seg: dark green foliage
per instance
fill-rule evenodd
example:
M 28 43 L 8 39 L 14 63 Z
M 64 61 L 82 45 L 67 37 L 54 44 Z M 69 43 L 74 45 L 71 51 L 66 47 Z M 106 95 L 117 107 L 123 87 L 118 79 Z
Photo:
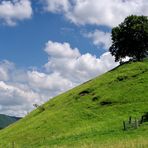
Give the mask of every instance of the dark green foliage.
M 96 97 L 92 98 L 92 101 L 97 101 L 98 99 L 99 98 Z
M 46 111 L 45 110 L 45 108 L 43 106 L 39 106 L 38 108 L 40 112 Z
M 85 90 L 79 93 L 80 96 L 84 96 L 90 93 L 89 90 Z
M 146 112 L 142 117 L 142 122 L 148 122 L 148 112 Z
M 122 81 L 127 79 L 128 77 L 124 75 L 122 76 L 118 76 L 117 79 L 118 81 Z
M 103 106 L 111 105 L 113 103 L 110 101 L 103 101 L 99 103 Z
M 136 60 L 140 61 L 141 60 L 148 55 L 148 20 L 147 16 L 138 16 L 132 15 L 128 17 L 118 26 L 113 28 L 112 31 L 112 45 L 109 49 L 109 50 L 114 57 L 115 55 L 115 61 L 120 61 L 127 56 L 132 58 L 132 60 Z
M 33 104 L 34 107 L 39 108 L 37 109 L 41 112 L 43 112 L 45 109 L 43 105 Z

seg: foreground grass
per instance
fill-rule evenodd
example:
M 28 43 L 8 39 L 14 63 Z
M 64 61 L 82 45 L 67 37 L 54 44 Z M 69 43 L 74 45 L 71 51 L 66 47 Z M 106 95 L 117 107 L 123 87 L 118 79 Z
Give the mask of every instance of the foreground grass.
M 148 147 L 148 123 L 143 124 L 140 128 L 136 129 L 131 129 L 127 131 L 123 131 L 122 124 L 123 120 L 127 120 L 130 115 L 134 118 L 140 118 L 144 113 L 148 111 L 148 94 L 147 90 L 148 86 L 148 59 L 143 62 L 138 62 L 125 64 L 101 76 L 94 79 L 71 90 L 54 98 L 45 104 L 44 105 L 45 111 L 35 110 L 23 119 L 16 123 L 1 131 L 0 132 L 0 147 L 12 147 L 12 144 L 19 148 L 54 147 L 59 147 L 63 148 L 68 147 L 94 147 L 119 147 L 139 148 Z

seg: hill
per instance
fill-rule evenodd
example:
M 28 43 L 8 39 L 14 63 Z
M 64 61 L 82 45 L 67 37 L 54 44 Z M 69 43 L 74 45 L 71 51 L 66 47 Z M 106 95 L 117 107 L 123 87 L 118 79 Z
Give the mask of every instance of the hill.
M 7 128 L 1 131 L 0 132 L 0 147 L 6 147 L 13 144 L 16 147 L 22 148 L 55 147 L 53 148 L 60 147 L 77 147 L 87 148 L 104 147 L 116 147 L 121 148 L 126 147 L 131 148 L 148 147 L 148 122 L 142 123 L 138 129 L 130 128 L 124 132 L 123 127 L 123 120 L 126 122 L 131 115 L 133 123 L 135 119 L 140 119 L 143 114 L 148 111 L 148 60 L 144 60 L 143 62 L 132 62 L 124 64 L 75 88 L 50 100 L 42 106 L 35 110 L 15 124 L 11 125 Z
M 2 129 L 15 122 L 21 118 L 5 115 L 1 114 L 0 115 L 0 129 Z

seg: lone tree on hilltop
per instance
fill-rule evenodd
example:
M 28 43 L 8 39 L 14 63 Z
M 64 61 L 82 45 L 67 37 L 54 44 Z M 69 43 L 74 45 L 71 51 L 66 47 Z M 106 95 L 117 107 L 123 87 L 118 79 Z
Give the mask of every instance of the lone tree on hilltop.
M 109 50 L 114 57 L 115 55 L 115 61 L 120 61 L 127 56 L 133 59 L 134 60 L 140 61 L 141 60 L 148 55 L 148 17 L 146 16 L 140 16 L 132 15 L 125 18 L 124 22 L 123 22 L 116 27 L 113 28 L 111 38 L 112 36 L 112 44 Z

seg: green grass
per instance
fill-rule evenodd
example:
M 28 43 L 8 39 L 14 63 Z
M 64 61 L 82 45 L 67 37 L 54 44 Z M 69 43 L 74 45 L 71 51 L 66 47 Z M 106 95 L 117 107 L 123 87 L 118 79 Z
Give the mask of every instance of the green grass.
M 134 118 L 140 118 L 144 113 L 148 111 L 148 60 L 144 60 L 143 62 L 128 63 L 118 67 L 111 71 L 105 74 L 83 84 L 71 90 L 56 97 L 44 104 L 45 111 L 35 110 L 18 122 L 10 126 L 4 130 L 0 131 L 0 148 L 8 147 L 12 147 L 14 141 L 15 147 L 22 148 L 35 148 L 39 147 L 43 148 L 47 148 L 51 147 L 56 148 L 83 147 L 81 148 L 109 147 L 113 148 L 116 147 L 121 148 L 125 147 L 130 148 L 148 148 L 148 123 L 146 122 L 137 129 L 130 129 L 126 131 L 123 131 L 123 126 L 122 124 L 123 120 L 128 120 L 129 116 L 132 116 Z M 102 105 L 107 102 L 111 104 Z

